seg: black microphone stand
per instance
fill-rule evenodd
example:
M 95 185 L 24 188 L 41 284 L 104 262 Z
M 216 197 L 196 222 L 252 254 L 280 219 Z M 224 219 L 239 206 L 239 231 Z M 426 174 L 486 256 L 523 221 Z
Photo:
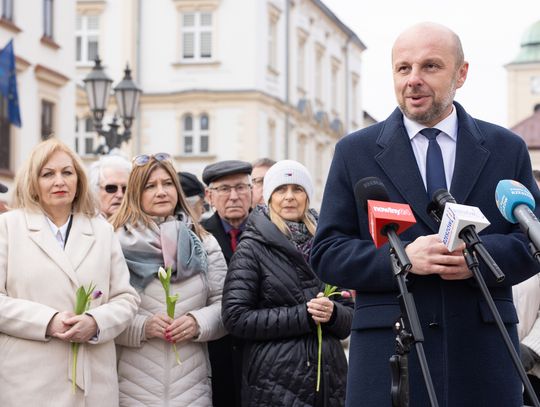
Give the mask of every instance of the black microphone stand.
M 540 407 L 540 403 L 533 389 L 518 355 L 512 343 L 509 335 L 506 329 L 494 302 L 491 296 L 484 279 L 480 272 L 479 265 L 474 246 L 470 246 L 466 240 L 466 249 L 464 249 L 463 254 L 467 265 L 474 277 L 489 307 L 491 312 L 515 367 L 527 392 L 535 407 Z
M 390 357 L 391 380 L 391 389 L 392 407 L 409 407 L 409 400 L 408 355 L 414 343 L 432 407 L 439 407 L 423 346 L 424 338 L 413 296 L 408 290 L 406 283 L 406 275 L 412 266 L 401 241 L 396 233 L 398 226 L 394 224 L 388 224 L 381 233 L 388 237 L 392 265 L 394 274 L 396 278 L 400 292 L 399 298 L 401 315 L 394 328 L 396 335 L 396 354 Z
M 533 257 L 540 263 L 540 252 L 534 243 L 530 242 L 529 244 L 529 248 Z

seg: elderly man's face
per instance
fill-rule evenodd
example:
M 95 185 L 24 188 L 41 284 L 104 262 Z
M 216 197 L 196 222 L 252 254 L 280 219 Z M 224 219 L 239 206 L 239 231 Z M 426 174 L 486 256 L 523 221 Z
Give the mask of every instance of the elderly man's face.
M 208 189 L 207 196 L 212 206 L 214 206 L 219 216 L 226 221 L 235 227 L 243 222 L 248 216 L 252 198 L 251 188 L 248 175 L 244 174 L 233 174 L 219 179 L 213 182 Z M 222 189 L 228 189 L 227 193 Z
M 101 179 L 100 178 L 99 195 L 100 209 L 104 216 L 109 217 L 113 215 L 118 209 L 123 199 L 129 176 L 127 171 L 108 168 L 104 168 Z

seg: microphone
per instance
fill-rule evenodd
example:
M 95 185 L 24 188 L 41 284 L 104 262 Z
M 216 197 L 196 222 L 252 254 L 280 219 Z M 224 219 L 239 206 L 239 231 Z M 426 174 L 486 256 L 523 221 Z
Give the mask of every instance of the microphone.
M 505 276 L 496 263 L 486 250 L 478 234 L 482 230 L 491 224 L 482 213 L 478 207 L 458 204 L 451 194 L 443 189 L 435 191 L 431 202 L 428 206 L 427 211 L 440 225 L 439 230 L 439 236 L 443 244 L 447 247 L 449 251 L 454 251 L 463 241 L 469 247 L 473 248 L 486 264 L 493 274 L 497 282 L 501 282 Z
M 8 191 L 8 187 L 5 185 L 1 183 L 0 184 L 0 193 L 6 193 Z
M 519 223 L 521 228 L 535 247 L 536 251 L 540 248 L 540 224 L 534 213 L 532 212 L 535 208 L 535 199 L 527 188 L 518 182 L 511 180 L 502 180 L 497 184 L 495 195 L 497 206 L 503 217 L 508 221 L 512 223 Z
M 403 204 L 390 203 L 387 190 L 382 182 L 377 177 L 368 177 L 362 179 L 357 182 L 354 188 L 354 193 L 357 204 L 362 206 L 368 212 L 369 227 L 370 233 L 377 248 L 388 241 L 400 267 L 398 273 L 407 272 L 411 269 L 412 265 L 405 251 L 403 244 L 397 234 L 404 231 L 416 222 L 409 205 Z
M 377 177 L 369 177 L 359 180 L 356 184 L 354 190 L 355 197 L 357 204 L 361 205 L 368 214 L 369 226 L 370 233 L 377 248 L 385 244 L 388 240 L 389 233 L 401 233 L 416 223 L 416 221 L 409 205 L 389 202 L 389 198 L 388 193 L 383 183 Z

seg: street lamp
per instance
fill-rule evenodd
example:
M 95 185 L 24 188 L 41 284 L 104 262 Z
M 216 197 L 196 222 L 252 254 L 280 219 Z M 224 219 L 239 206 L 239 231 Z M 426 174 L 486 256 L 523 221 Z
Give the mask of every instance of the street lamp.
M 124 131 L 122 134 L 118 133 L 119 124 L 117 124 L 116 113 L 107 131 L 103 129 L 102 121 L 108 105 L 111 87 L 113 81 L 106 74 L 103 69 L 100 58 L 96 56 L 95 65 L 85 79 L 83 79 L 90 109 L 93 115 L 94 123 L 97 133 L 105 139 L 105 143 L 100 144 L 96 150 L 96 154 L 106 154 L 115 148 L 119 148 L 123 142 L 129 141 L 131 137 L 131 127 L 136 111 L 141 91 L 134 82 L 131 77 L 131 70 L 126 66 L 124 78 L 114 89 L 114 93 L 117 101 L 118 112 L 123 121 Z

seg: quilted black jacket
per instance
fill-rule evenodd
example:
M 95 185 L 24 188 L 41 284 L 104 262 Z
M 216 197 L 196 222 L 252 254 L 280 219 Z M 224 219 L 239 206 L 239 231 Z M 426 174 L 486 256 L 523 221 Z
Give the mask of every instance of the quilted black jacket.
M 330 321 L 323 325 L 323 360 L 321 390 L 316 393 L 318 343 L 315 324 L 307 310 L 306 303 L 324 289 L 324 285 L 292 244 L 262 212 L 254 211 L 250 216 L 237 250 L 232 258 L 224 286 L 222 314 L 226 329 L 234 335 L 245 339 L 242 380 L 242 407 L 265 407 L 300 407 L 317 406 L 340 407 L 344 405 L 347 370 L 347 363 L 340 340 L 349 336 L 353 312 L 353 301 L 333 296 L 335 302 L 334 313 Z

